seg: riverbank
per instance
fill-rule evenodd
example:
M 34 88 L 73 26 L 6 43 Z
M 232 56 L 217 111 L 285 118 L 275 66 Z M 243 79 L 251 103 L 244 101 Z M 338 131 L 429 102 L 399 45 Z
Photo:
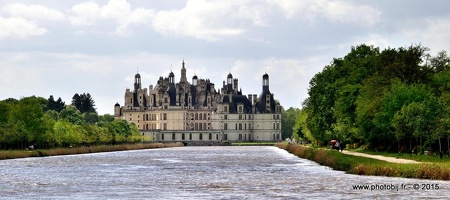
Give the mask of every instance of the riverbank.
M 41 157 L 63 155 L 67 155 L 80 154 L 93 153 L 108 152 L 130 150 L 148 149 L 159 148 L 176 147 L 185 146 L 181 143 L 149 143 L 145 144 L 134 144 L 112 145 L 90 146 L 70 148 L 60 148 L 48 149 L 26 150 L 0 150 L 0 160 L 9 159 L 21 158 L 34 157 Z
M 231 143 L 231 146 L 273 146 L 277 143 L 275 142 L 235 142 Z
M 415 164 L 407 163 L 409 164 L 391 163 L 386 161 L 370 158 L 346 154 L 336 151 L 308 147 L 297 144 L 277 143 L 276 146 L 289 152 L 299 157 L 314 161 L 321 165 L 328 166 L 335 170 L 343 171 L 347 173 L 361 175 L 365 175 L 386 176 L 393 177 L 416 178 L 423 179 L 446 180 L 450 180 L 450 168 L 446 165 L 442 163 L 423 163 Z

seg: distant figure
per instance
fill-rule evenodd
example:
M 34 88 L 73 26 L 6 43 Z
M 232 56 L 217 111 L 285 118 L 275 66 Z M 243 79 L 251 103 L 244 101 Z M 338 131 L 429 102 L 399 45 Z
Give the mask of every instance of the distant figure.
M 340 148 L 340 144 L 338 140 L 335 145 L 335 146 L 339 153 Z
M 30 146 L 29 147 L 30 150 L 34 150 L 34 145 L 32 145 Z

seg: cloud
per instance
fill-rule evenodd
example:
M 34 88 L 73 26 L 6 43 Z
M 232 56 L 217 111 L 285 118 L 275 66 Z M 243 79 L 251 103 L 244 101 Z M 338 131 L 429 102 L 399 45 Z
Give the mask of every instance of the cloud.
M 57 10 L 46 7 L 48 6 L 38 5 L 28 5 L 19 3 L 15 3 L 13 4 L 9 4 L 3 7 L 3 10 L 11 16 L 14 17 L 25 18 L 31 20 L 41 19 L 42 20 L 53 20 L 57 21 L 66 19 L 63 13 Z
M 45 34 L 47 31 L 47 29 L 38 27 L 35 23 L 26 19 L 13 17 L 7 18 L 0 17 L 0 41 L 1 39 L 10 38 L 25 38 L 31 36 L 36 36 Z
M 380 21 L 381 12 L 377 9 L 366 5 L 358 5 L 352 4 L 342 1 L 320 0 L 307 0 L 303 1 L 289 0 L 278 0 L 276 1 L 268 0 L 268 3 L 278 7 L 284 12 L 286 18 L 290 19 L 298 17 L 299 18 L 305 18 L 309 20 L 313 20 L 318 16 L 323 17 L 331 21 L 342 23 L 347 23 L 361 25 L 374 25 Z
M 71 8 L 71 14 L 72 14 L 69 18 L 70 23 L 75 26 L 82 26 L 91 25 L 95 23 L 99 17 L 100 15 L 101 9 L 97 3 L 93 2 L 84 2 L 86 3 L 81 3 L 76 5 Z
M 437 52 L 443 50 L 449 51 L 450 49 L 450 18 L 435 18 L 431 19 L 426 19 L 427 27 L 424 29 L 413 31 L 419 34 L 423 40 L 424 41 L 422 41 L 425 46 L 432 46 L 437 49 L 431 49 L 432 51 Z
M 77 26 L 90 26 L 96 23 L 101 20 L 111 20 L 118 25 L 114 32 L 119 35 L 126 36 L 130 25 L 145 24 L 150 24 L 151 19 L 153 16 L 153 10 L 142 8 L 132 10 L 131 4 L 124 0 L 109 0 L 107 4 L 103 6 L 101 6 L 94 2 L 86 2 L 78 4 L 73 6 L 71 10 L 71 15 L 69 19 L 72 25 Z

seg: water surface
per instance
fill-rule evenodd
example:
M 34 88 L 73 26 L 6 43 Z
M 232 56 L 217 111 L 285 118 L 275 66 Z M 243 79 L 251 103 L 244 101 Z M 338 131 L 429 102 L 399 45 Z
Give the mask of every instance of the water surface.
M 116 152 L 7 160 L 0 161 L 0 189 L 1 199 L 312 199 L 321 199 L 325 198 L 342 199 L 356 198 L 367 199 L 377 198 L 382 199 L 402 198 L 409 199 L 413 198 L 442 199 L 450 196 L 450 182 L 413 179 L 350 175 L 321 166 L 309 160 L 301 159 L 275 147 L 184 147 Z M 368 190 L 359 190 L 352 187 L 359 186 L 368 186 Z M 437 185 L 439 189 L 428 187 Z M 417 191 L 415 183 L 420 187 Z

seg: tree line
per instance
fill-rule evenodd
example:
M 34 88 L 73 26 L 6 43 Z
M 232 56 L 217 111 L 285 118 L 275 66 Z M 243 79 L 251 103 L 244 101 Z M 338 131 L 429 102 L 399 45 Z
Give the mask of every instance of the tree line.
M 301 110 L 291 108 L 284 112 L 284 120 L 291 124 L 289 132 L 296 137 L 313 142 L 320 145 L 327 145 L 331 139 L 337 139 L 347 144 L 358 144 L 370 149 L 380 151 L 419 152 L 430 150 L 442 152 L 443 146 L 447 146 L 449 150 L 450 122 L 450 59 L 446 51 L 440 51 L 434 57 L 429 54 L 429 49 L 420 45 L 412 45 L 407 47 L 380 49 L 376 47 L 363 44 L 352 48 L 350 52 L 342 58 L 335 58 L 310 80 L 308 92 L 309 96 L 304 102 Z M 289 115 L 295 115 L 290 117 L 285 117 Z
M 137 142 L 141 141 L 141 134 L 135 125 L 131 124 L 124 120 L 115 120 L 113 116 L 108 114 L 102 115 L 97 114 L 94 101 L 89 93 L 87 94 L 74 94 L 71 105 L 67 105 L 59 97 L 56 101 L 52 95 L 47 99 L 34 96 L 22 98 L 19 100 L 11 98 L 0 101 L 0 149 L 23 149 L 32 145 L 41 148 L 66 147 L 72 146 L 89 145 L 129 143 Z

